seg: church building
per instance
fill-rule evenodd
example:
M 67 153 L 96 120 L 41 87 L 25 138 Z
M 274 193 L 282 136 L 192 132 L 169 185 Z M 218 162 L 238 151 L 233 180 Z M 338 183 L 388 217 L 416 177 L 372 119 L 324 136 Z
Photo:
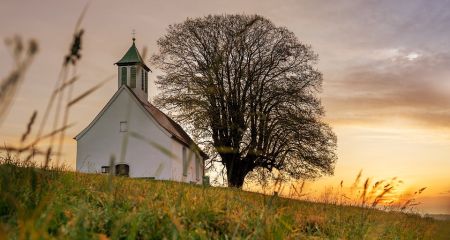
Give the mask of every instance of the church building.
M 86 128 L 79 133 L 75 138 L 77 142 L 77 150 L 76 167 L 77 171 L 87 173 L 110 173 L 137 178 L 148 178 L 201 184 L 204 174 L 204 162 L 208 157 L 178 124 L 148 101 L 148 74 L 150 70 L 143 60 L 135 45 L 134 37 L 132 45 L 126 53 L 116 64 L 118 68 L 118 89 L 106 105 Z

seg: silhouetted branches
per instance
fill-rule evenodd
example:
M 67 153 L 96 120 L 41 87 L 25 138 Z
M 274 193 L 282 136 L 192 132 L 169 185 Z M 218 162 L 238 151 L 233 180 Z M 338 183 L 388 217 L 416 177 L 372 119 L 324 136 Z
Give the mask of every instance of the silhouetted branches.
M 205 139 L 212 148 L 220 157 L 212 160 L 221 162 L 226 168 L 228 185 L 241 187 L 247 174 L 257 168 L 267 169 L 270 173 L 276 169 L 282 178 L 313 178 L 325 174 L 332 174 L 334 170 L 336 138 L 330 127 L 321 121 L 323 110 L 317 94 L 321 87 L 322 75 L 313 67 L 317 58 L 309 46 L 300 43 L 293 33 L 282 27 L 276 27 L 269 20 L 257 15 L 224 15 L 190 19 L 182 23 L 170 26 L 167 34 L 158 41 L 160 53 L 153 57 L 154 63 L 166 73 L 159 77 L 157 83 L 163 92 L 156 100 L 158 105 L 176 113 L 177 119 L 190 127 L 194 136 L 198 139 Z

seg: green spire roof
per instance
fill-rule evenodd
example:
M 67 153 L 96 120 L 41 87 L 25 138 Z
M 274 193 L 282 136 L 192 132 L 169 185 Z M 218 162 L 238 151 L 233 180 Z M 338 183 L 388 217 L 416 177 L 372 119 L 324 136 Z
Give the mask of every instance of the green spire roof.
M 131 65 L 133 65 L 137 63 L 141 65 L 148 71 L 150 70 L 146 65 L 135 45 L 135 40 L 133 37 L 133 43 L 132 45 L 126 53 L 116 64 L 120 66 Z

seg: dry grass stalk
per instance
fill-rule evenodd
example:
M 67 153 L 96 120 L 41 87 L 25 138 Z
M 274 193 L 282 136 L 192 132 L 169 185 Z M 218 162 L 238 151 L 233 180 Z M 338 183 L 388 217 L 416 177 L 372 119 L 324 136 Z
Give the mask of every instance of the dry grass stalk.
M 49 138 L 50 138 L 56 135 L 62 131 L 63 131 L 73 126 L 75 124 L 71 123 L 73 124 L 68 124 L 57 129 L 56 129 L 49 133 L 45 135 L 35 139 L 32 143 L 28 144 L 25 148 L 27 149 L 33 147 L 43 140 Z
M 68 123 L 69 117 L 69 109 L 84 98 L 88 96 L 105 84 L 112 76 L 101 82 L 74 99 L 72 99 L 72 94 L 73 88 L 79 77 L 75 75 L 77 62 L 81 59 L 82 39 L 84 31 L 80 26 L 89 5 L 88 3 L 83 10 L 76 24 L 71 45 L 69 49 L 69 53 L 65 56 L 60 72 L 51 95 L 47 104 L 39 127 L 33 140 L 24 146 L 16 147 L 6 146 L 2 149 L 19 153 L 24 152 L 29 152 L 25 159 L 28 161 L 36 155 L 45 155 L 45 162 L 44 166 L 48 166 L 51 156 L 55 154 L 54 139 L 59 133 L 59 139 L 56 154 L 59 157 L 62 152 L 66 130 L 73 125 Z M 37 51 L 37 43 L 33 40 L 30 41 L 27 52 L 28 55 L 24 55 L 24 45 L 19 36 L 8 40 L 7 44 L 12 46 L 11 48 L 17 66 L 6 79 L 1 83 L 0 94 L 0 122 L 2 120 L 9 105 L 20 82 L 23 78 L 23 74 L 31 62 L 32 58 Z M 22 135 L 20 145 L 25 144 L 31 134 L 32 128 L 36 121 L 37 113 L 35 110 L 29 121 L 26 130 Z M 47 119 L 52 111 L 54 112 L 53 121 L 50 133 L 44 135 L 44 129 L 48 122 Z M 42 151 L 35 147 L 45 139 L 49 139 L 48 147 L 46 151 Z M 62 105 L 62 99 L 66 93 L 66 104 Z M 69 72 L 73 72 L 71 77 L 67 76 Z
M 70 101 L 67 105 L 68 109 L 69 108 L 73 105 L 80 101 L 94 92 L 102 86 L 112 78 L 113 77 L 108 77 L 108 78 L 104 80 L 87 90 L 85 92 L 81 94 L 77 97 Z
M 364 206 L 365 206 L 367 194 L 369 186 L 370 179 L 368 178 L 367 178 L 364 183 L 363 187 L 363 191 L 361 195 L 361 205 Z
M 24 44 L 20 36 L 16 36 L 10 39 L 6 39 L 5 43 L 9 48 L 12 54 L 11 54 L 15 63 L 14 67 L 7 77 L 0 82 L 0 125 L 5 118 L 14 98 L 14 97 L 22 82 L 25 74 L 28 68 L 31 64 L 35 56 L 38 51 L 38 46 L 37 42 L 33 39 L 29 40 L 27 50 L 24 49 Z
M 382 192 L 376 196 L 373 202 L 372 203 L 372 207 L 376 207 L 379 204 L 384 200 L 384 196 L 392 191 L 394 188 L 395 187 L 389 185 L 389 184 L 387 185 L 386 185 Z
M 25 141 L 31 132 L 32 128 L 33 125 L 37 116 L 37 111 L 35 110 L 31 116 L 29 122 L 28 122 L 26 131 L 22 134 L 21 141 L 21 143 L 25 142 Z
M 63 86 L 61 86 L 54 91 L 55 94 L 62 91 L 67 87 L 72 86 L 75 82 L 79 80 L 79 77 L 77 76 L 75 76 L 73 77 L 66 82 L 61 85 Z

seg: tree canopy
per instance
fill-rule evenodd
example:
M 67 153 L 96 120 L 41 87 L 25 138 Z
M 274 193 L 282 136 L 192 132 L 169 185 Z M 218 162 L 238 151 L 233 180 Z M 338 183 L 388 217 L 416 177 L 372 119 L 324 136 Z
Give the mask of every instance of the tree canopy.
M 301 43 L 293 33 L 284 27 L 277 27 L 269 20 L 257 15 L 212 15 L 200 18 L 188 19 L 181 23 L 169 26 L 167 33 L 158 40 L 159 52 L 153 56 L 153 63 L 164 72 L 156 82 L 162 93 L 156 99 L 156 104 L 170 111 L 178 121 L 187 126 L 196 139 L 200 139 L 217 154 L 210 161 L 218 161 L 224 165 L 229 186 L 242 187 L 245 178 L 249 172 L 259 169 L 278 172 L 294 179 L 319 177 L 324 174 L 332 174 L 334 170 L 336 138 L 330 127 L 321 120 L 324 111 L 318 96 L 322 82 L 322 75 L 314 66 L 318 58 L 308 45 Z

